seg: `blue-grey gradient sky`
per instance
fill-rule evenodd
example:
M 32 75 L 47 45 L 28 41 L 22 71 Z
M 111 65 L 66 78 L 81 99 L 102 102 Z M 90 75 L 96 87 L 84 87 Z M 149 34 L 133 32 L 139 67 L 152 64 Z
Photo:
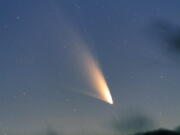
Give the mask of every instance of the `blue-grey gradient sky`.
M 79 132 L 105 132 L 112 129 L 108 126 L 115 115 L 120 115 L 127 109 L 134 108 L 142 110 L 155 121 L 157 127 L 173 128 L 180 124 L 180 61 L 178 61 L 179 53 L 166 51 L 166 42 L 156 39 L 151 32 L 154 20 L 162 19 L 177 25 L 180 24 L 180 1 L 176 0 L 172 1 L 168 0 L 153 0 L 149 1 L 141 0 L 50 0 L 0 0 L 0 103 L 0 128 L 1 132 L 26 132 L 43 130 L 48 125 L 66 133 Z M 84 82 L 76 65 L 71 54 L 73 43 L 76 43 L 76 35 L 85 41 L 88 46 L 93 49 L 93 54 L 96 55 L 104 73 L 112 94 L 115 104 L 110 105 L 94 98 L 84 95 L 76 91 L 89 88 Z M 73 29 L 78 31 L 77 35 L 72 34 L 68 35 L 68 29 Z

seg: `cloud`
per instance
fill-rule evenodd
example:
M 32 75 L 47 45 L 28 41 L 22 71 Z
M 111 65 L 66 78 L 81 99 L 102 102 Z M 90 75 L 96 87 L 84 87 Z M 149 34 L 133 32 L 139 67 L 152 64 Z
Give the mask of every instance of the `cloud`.
M 180 133 L 176 131 L 164 129 L 157 129 L 159 130 L 150 131 L 142 133 L 138 133 L 134 135 L 180 135 Z
M 122 134 L 131 134 L 139 132 L 142 132 L 154 129 L 155 125 L 155 124 L 154 120 L 144 113 L 142 112 L 130 112 L 128 111 L 124 114 L 126 115 L 121 115 L 119 118 L 115 119 L 112 121 L 112 125 L 113 129 L 121 133 Z
M 154 19 L 153 20 L 149 26 L 147 31 L 148 35 L 149 36 L 155 40 L 156 39 L 158 41 L 161 48 L 162 52 L 163 53 L 169 57 L 173 58 L 174 59 L 180 58 L 180 25 L 178 25 L 169 21 L 163 19 L 159 19 Z
M 176 131 L 180 133 L 180 125 L 176 127 L 175 130 Z

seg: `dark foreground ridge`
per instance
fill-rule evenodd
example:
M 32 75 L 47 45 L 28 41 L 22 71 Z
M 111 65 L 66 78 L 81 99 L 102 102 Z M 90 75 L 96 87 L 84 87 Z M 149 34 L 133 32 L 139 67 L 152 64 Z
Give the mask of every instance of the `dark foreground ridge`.
M 180 135 L 180 132 L 175 131 L 171 130 L 161 129 L 157 129 L 159 130 L 145 132 L 143 133 L 138 133 L 134 135 Z

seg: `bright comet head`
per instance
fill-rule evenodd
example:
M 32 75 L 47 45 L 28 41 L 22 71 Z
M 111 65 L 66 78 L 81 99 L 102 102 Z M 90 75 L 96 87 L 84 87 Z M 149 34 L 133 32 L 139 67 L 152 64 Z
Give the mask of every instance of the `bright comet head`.
M 110 92 L 109 88 L 108 88 L 105 90 L 106 92 L 107 101 L 109 104 L 113 104 L 113 100 L 111 95 Z

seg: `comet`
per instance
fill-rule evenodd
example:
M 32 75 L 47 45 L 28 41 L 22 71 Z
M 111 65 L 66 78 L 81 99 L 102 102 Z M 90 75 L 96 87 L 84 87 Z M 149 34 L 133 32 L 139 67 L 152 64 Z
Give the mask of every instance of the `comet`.
M 84 41 L 78 29 L 76 29 L 66 21 L 65 21 L 67 18 L 63 16 L 61 11 L 57 8 L 56 9 L 57 17 L 59 21 L 62 26 L 64 38 L 71 46 L 69 49 L 71 50 L 70 52 L 72 52 L 70 54 L 75 57 L 73 57 L 73 63 L 76 57 L 77 58 L 77 66 L 80 66 L 79 70 L 84 71 L 83 74 L 92 88 L 92 91 L 88 91 L 88 92 L 81 91 L 82 93 L 86 93 L 87 94 L 103 101 L 110 104 L 113 104 L 113 100 L 111 95 L 110 90 L 107 84 L 106 80 L 100 67 L 96 59 L 93 54 L 88 47 L 87 43 Z M 75 52 L 75 56 L 71 54 Z M 54 5 L 55 7 L 57 6 L 55 5 Z M 72 49 L 74 50 L 72 51 L 71 48 Z
M 79 50 L 79 59 L 81 63 L 81 65 L 83 69 L 85 74 L 84 74 L 87 79 L 88 82 L 94 91 L 93 94 L 91 92 L 85 93 L 87 94 L 103 101 L 110 104 L 113 104 L 113 100 L 111 95 L 110 90 L 107 84 L 106 80 L 100 67 L 99 64 L 95 58 L 87 47 L 88 46 L 82 45 L 80 45 L 78 46 Z

